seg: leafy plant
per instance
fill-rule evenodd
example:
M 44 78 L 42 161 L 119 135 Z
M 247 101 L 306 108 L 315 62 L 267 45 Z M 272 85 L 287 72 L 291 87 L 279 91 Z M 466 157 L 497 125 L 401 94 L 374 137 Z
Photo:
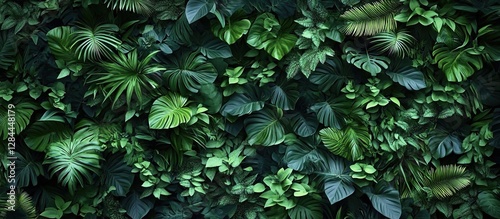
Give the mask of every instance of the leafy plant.
M 84 23 L 82 23 L 78 30 L 74 31 L 71 36 L 72 40 L 71 48 L 74 48 L 77 54 L 78 54 L 78 58 L 84 61 L 87 60 L 99 60 L 103 58 L 103 56 L 110 58 L 114 52 L 114 51 L 121 43 L 121 41 L 113 35 L 119 30 L 118 26 L 111 24 L 102 24 L 94 26 L 90 26 Z M 68 38 L 61 38 L 62 42 Z M 61 37 L 65 37 L 65 35 L 61 35 Z
M 369 3 L 350 9 L 342 14 L 340 18 L 346 20 L 346 25 L 342 29 L 345 33 L 349 35 L 358 36 L 373 35 L 381 32 L 394 30 L 396 27 L 396 20 L 394 20 L 394 12 L 398 5 L 396 1 L 390 0 L 381 0 L 375 2 Z
M 325 128 L 320 131 L 320 135 L 323 142 L 328 149 L 334 154 L 345 158 L 354 161 L 362 159 L 370 141 L 370 136 L 366 127 L 361 125 L 354 122 L 348 122 L 345 127 L 341 129 L 331 128 Z

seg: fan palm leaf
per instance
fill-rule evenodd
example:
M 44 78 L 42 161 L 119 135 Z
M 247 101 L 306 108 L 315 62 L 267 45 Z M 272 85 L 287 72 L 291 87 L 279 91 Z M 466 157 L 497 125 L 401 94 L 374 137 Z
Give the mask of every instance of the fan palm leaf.
M 405 31 L 401 31 L 397 32 L 384 32 L 378 33 L 370 38 L 374 46 L 371 48 L 382 52 L 388 52 L 389 54 L 393 54 L 399 57 L 403 58 L 407 55 L 411 53 L 411 47 L 415 40 L 415 38 Z
M 394 13 L 398 6 L 398 2 L 391 0 L 381 0 L 379 1 L 365 4 L 351 9 L 343 13 L 340 17 L 346 21 L 345 25 L 342 29 L 346 34 L 356 36 L 362 36 L 373 35 L 381 32 L 395 30 L 397 26 L 396 21 L 393 17 L 394 17 Z
M 103 24 L 92 26 L 85 24 L 80 24 L 79 29 L 72 33 L 74 43 L 71 46 L 71 48 L 76 48 L 76 53 L 78 54 L 78 58 L 84 61 L 89 59 L 92 60 L 98 60 L 102 59 L 102 56 L 111 57 L 113 50 L 117 48 L 121 43 L 121 41 L 113 35 L 120 29 L 116 25 L 112 24 Z
M 165 68 L 149 63 L 152 58 L 158 51 L 151 53 L 146 57 L 140 60 L 136 51 L 135 50 L 127 54 L 114 55 L 112 58 L 113 62 L 106 62 L 101 65 L 105 71 L 104 73 L 92 73 L 88 82 L 92 84 L 100 87 L 105 95 L 105 101 L 113 96 L 113 107 L 118 99 L 125 93 L 127 105 L 130 105 L 133 97 L 137 97 L 138 104 L 142 106 L 143 100 L 143 96 L 147 91 L 151 91 L 159 87 L 158 83 L 147 75 L 160 71 L 165 70 Z
M 470 184 L 471 182 L 466 175 L 466 170 L 464 167 L 453 165 L 438 166 L 435 170 L 430 170 L 427 177 L 424 181 L 424 186 L 429 187 L 434 195 L 439 199 L 443 199 L 450 196 L 454 194 L 459 190 L 464 188 Z
M 151 14 L 151 13 L 153 9 L 153 5 L 152 1 L 148 0 L 106 0 L 105 3 L 106 3 L 108 8 L 112 8 L 114 10 L 118 9 L 119 10 L 130 11 L 136 13 L 147 14 Z

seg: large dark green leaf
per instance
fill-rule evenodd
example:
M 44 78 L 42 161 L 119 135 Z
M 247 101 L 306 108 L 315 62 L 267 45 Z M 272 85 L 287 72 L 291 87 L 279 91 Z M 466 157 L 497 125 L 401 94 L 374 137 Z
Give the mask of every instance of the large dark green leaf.
M 392 80 L 407 88 L 409 90 L 418 90 L 422 89 L 426 87 L 424 76 L 422 72 L 410 66 L 404 66 L 404 67 L 390 71 L 386 72 Z
M 14 35 L 8 34 L 10 33 L 6 31 L 2 31 L 0 35 L 0 68 L 2 69 L 6 69 L 15 62 L 14 57 L 16 54 L 17 50 L 16 43 Z
M 345 123 L 344 118 L 339 112 L 341 110 L 333 106 L 328 102 L 318 102 L 320 103 L 315 103 L 312 107 L 311 105 L 311 110 L 315 112 L 318 120 L 320 123 L 328 127 L 334 127 L 338 129 L 340 129 L 344 124 Z
M 493 135 L 493 137 L 490 143 L 493 147 L 500 148 L 500 108 L 496 108 L 494 111 L 494 115 L 493 120 L 490 125 L 490 130 L 492 131 Z
M 153 208 L 154 204 L 153 202 L 145 198 L 143 199 L 142 200 L 137 192 L 133 192 L 125 198 L 122 203 L 122 207 L 127 211 L 127 215 L 131 217 L 133 219 L 141 219 L 145 217 L 152 208 Z
M 329 156 L 325 162 L 323 170 L 319 172 L 320 176 L 324 179 L 324 190 L 327 197 L 331 204 L 336 203 L 346 198 L 354 193 L 355 189 L 352 183 L 352 179 L 349 175 L 350 168 L 346 164 L 344 159 L 340 157 L 334 156 Z
M 114 196 L 125 196 L 128 192 L 133 182 L 134 178 L 134 174 L 131 172 L 132 168 L 126 164 L 121 156 L 117 156 L 118 154 L 106 159 L 106 161 L 103 165 L 102 170 L 103 168 L 102 180 L 103 184 L 108 188 L 113 186 L 117 189 L 111 192 Z
M 228 58 L 232 56 L 231 50 L 227 44 L 215 38 L 212 39 L 207 41 L 204 41 L 200 48 L 201 53 L 210 59 L 219 58 Z
M 301 197 L 298 201 L 295 207 L 291 209 L 287 212 L 291 219 L 292 218 L 303 219 L 322 219 L 323 217 L 323 212 L 322 208 L 321 203 L 320 201 L 308 196 L 304 197 Z
M 196 100 L 204 105 L 208 109 L 208 113 L 218 113 L 222 105 L 222 94 L 218 89 L 218 87 L 213 84 L 205 84 L 201 86 L 200 90 L 199 95 L 193 96 L 193 99 Z
M 375 188 L 370 187 L 366 187 L 364 190 L 371 202 L 374 208 L 383 215 L 391 219 L 399 219 L 402 213 L 402 209 L 399 194 L 400 193 L 386 182 L 382 181 L 375 185 Z
M 187 107 L 188 99 L 176 93 L 170 93 L 166 95 L 161 97 L 154 101 L 149 116 L 149 127 L 152 129 L 168 129 L 176 127 L 181 124 L 186 123 L 192 118 L 193 112 L 191 108 Z
M 260 110 L 264 107 L 264 101 L 258 94 L 254 89 L 247 89 L 245 93 L 232 95 L 230 99 L 224 105 L 221 110 L 221 114 L 224 116 L 230 115 L 235 116 L 240 116 L 254 112 Z
M 17 104 L 7 105 L 0 105 L 0 137 L 2 140 L 6 139 L 9 135 L 9 128 L 13 127 L 16 130 L 13 130 L 15 135 L 21 133 L 28 125 L 30 121 L 32 115 L 35 110 L 39 108 L 35 103 L 26 101 L 27 102 L 21 102 Z M 9 118 L 11 118 L 10 124 L 14 126 L 9 125 Z
M 315 115 L 311 113 L 307 114 L 304 114 L 300 112 L 297 112 L 290 115 L 290 124 L 296 134 L 302 137 L 308 137 L 316 133 L 319 123 Z
M 20 153 L 16 153 L 16 178 L 17 186 L 21 188 L 31 185 L 36 186 L 38 183 L 38 176 L 43 175 L 44 171 L 42 166 L 40 160 L 35 159 L 35 156 L 28 152 L 24 155 Z
M 337 90 L 341 90 L 348 78 L 347 75 L 348 72 L 344 71 L 342 63 L 340 59 L 336 58 L 326 60 L 325 64 L 321 64 L 313 71 L 309 77 L 310 81 L 315 84 L 324 92 L 328 91 L 332 86 Z
M 285 131 L 283 126 L 280 121 L 283 115 L 282 111 L 278 109 L 277 111 L 265 110 L 256 112 L 246 118 L 244 122 L 247 135 L 247 140 L 250 145 L 257 145 L 270 146 L 274 145 L 279 144 L 284 141 L 285 137 Z
M 39 121 L 32 124 L 25 132 L 26 138 L 25 136 L 24 141 L 29 148 L 36 151 L 45 151 L 49 144 L 69 137 L 71 132 L 69 126 L 63 123 L 57 122 L 47 122 Z
M 292 134 L 287 134 L 284 144 L 287 145 L 285 155 L 282 159 L 287 163 L 288 167 L 298 171 L 311 172 L 315 171 L 319 165 L 322 161 L 322 157 L 317 148 L 321 140 L 316 136 L 309 137 L 303 140 L 299 139 Z
M 286 82 L 283 84 L 279 85 L 275 85 L 271 87 L 271 95 L 270 99 L 271 103 L 284 110 L 290 110 L 295 108 L 295 105 L 300 95 L 300 93 L 298 89 L 298 84 L 293 82 Z
M 429 148 L 431 152 L 435 158 L 442 158 L 448 155 L 452 152 L 458 154 L 462 154 L 462 142 L 457 135 L 452 133 L 447 133 L 445 130 L 437 129 L 434 132 L 430 133 L 429 144 Z
M 186 16 L 187 19 L 189 23 L 192 23 L 207 15 L 212 9 L 212 8 L 216 6 L 212 0 L 189 0 L 186 6 L 185 12 Z
M 483 191 L 478 195 L 478 199 L 477 200 L 478 204 L 483 211 L 484 212 L 494 218 L 499 219 L 500 217 L 500 199 L 492 193 L 491 192 Z

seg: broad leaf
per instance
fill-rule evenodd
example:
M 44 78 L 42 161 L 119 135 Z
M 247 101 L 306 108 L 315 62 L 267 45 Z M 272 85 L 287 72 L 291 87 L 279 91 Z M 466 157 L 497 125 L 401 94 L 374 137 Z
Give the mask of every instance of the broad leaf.
M 391 219 L 399 219 L 402 213 L 402 209 L 399 194 L 400 193 L 386 182 L 382 181 L 375 185 L 375 188 L 369 187 L 364 190 L 371 202 L 374 208 L 383 215 Z
M 346 198 L 354 193 L 355 189 L 352 183 L 352 179 L 349 175 L 350 170 L 344 159 L 340 157 L 334 156 L 330 156 L 326 159 L 323 171 L 319 172 L 320 176 L 324 179 L 324 190 L 327 197 L 330 202 L 330 204 L 334 204 Z
M 283 84 L 279 85 L 275 85 L 271 87 L 271 95 L 270 99 L 271 103 L 284 110 L 290 110 L 295 108 L 295 105 L 300 95 L 300 93 L 298 89 L 298 84 L 293 82 L 288 81 Z
M 311 106 L 311 110 L 315 112 L 318 120 L 320 123 L 328 127 L 334 127 L 338 129 L 340 129 L 344 124 L 345 123 L 344 118 L 339 112 L 341 110 L 333 106 L 328 102 L 319 102 Z
M 142 200 L 137 192 L 133 192 L 125 198 L 122 202 L 122 207 L 127 211 L 127 215 L 131 217 L 133 219 L 141 219 L 145 217 L 152 208 L 153 208 L 154 204 L 153 202 L 145 198 L 143 199 Z
M 343 64 L 340 59 L 336 58 L 326 60 L 325 64 L 321 64 L 313 71 L 309 77 L 310 81 L 315 84 L 324 92 L 328 91 L 332 87 L 337 90 L 341 90 L 344 85 L 347 81 L 348 78 L 347 73 L 344 68 Z
M 31 117 L 34 111 L 40 107 L 32 102 L 26 101 L 25 102 L 21 102 L 17 104 L 5 105 L 0 105 L 0 138 L 3 140 L 7 138 L 12 131 L 16 135 L 20 133 L 27 127 L 30 122 Z M 14 128 L 14 130 L 11 129 Z
M 247 89 L 245 93 L 232 95 L 228 101 L 224 105 L 221 110 L 221 114 L 224 116 L 230 115 L 235 116 L 240 116 L 254 112 L 260 110 L 264 107 L 264 100 L 259 97 L 257 92 L 253 89 Z
M 32 124 L 25 132 L 26 137 L 24 137 L 24 141 L 29 148 L 36 151 L 45 151 L 49 144 L 69 137 L 71 132 L 69 127 L 66 124 L 58 122 L 43 122 L 39 121 Z
M 265 110 L 253 113 L 253 114 L 246 118 L 244 122 L 247 135 L 247 140 L 250 145 L 257 145 L 270 146 L 279 144 L 284 141 L 285 137 L 285 131 L 283 126 L 280 121 L 283 115 L 282 111 L 278 109 L 277 112 L 269 110 Z
M 251 24 L 250 20 L 246 19 L 240 19 L 238 15 L 233 15 L 230 19 L 229 17 L 229 22 L 223 27 L 217 22 L 212 22 L 212 31 L 214 35 L 218 37 L 225 42 L 230 45 L 233 44 L 244 35 L 247 34 L 248 31 L 251 25 Z
M 448 81 L 453 82 L 460 82 L 465 80 L 483 67 L 482 59 L 478 50 L 474 48 L 460 49 L 456 48 L 450 48 L 443 43 L 439 43 L 434 46 L 433 56 L 434 54 L 434 59 L 438 66 L 445 74 Z
M 319 123 L 315 115 L 311 113 L 307 114 L 299 113 L 301 112 L 297 112 L 295 113 L 290 115 L 290 124 L 296 134 L 302 137 L 308 137 L 316 133 Z
M 344 52 L 346 55 L 346 61 L 352 64 L 358 68 L 364 70 L 368 72 L 373 76 L 375 76 L 383 70 L 388 68 L 390 61 L 390 59 L 384 56 L 376 55 L 369 54 L 368 52 L 362 52 L 354 48 L 349 46 L 347 43 L 344 48 Z
M 170 129 L 178 126 L 189 121 L 193 115 L 192 109 L 186 106 L 188 102 L 188 99 L 176 93 L 170 93 L 166 95 L 161 97 L 154 101 L 149 116 L 149 127 L 152 129 Z
M 221 41 L 216 38 L 212 38 L 214 39 L 208 41 L 204 41 L 200 48 L 201 53 L 210 59 L 219 58 L 227 58 L 232 57 L 232 54 L 230 49 L 228 45 L 225 43 Z
M 15 38 L 13 34 L 8 34 L 10 33 L 6 31 L 2 31 L 0 35 L 0 69 L 6 69 L 11 65 L 13 64 L 15 60 L 15 56 L 17 52 L 17 50 Z
M 35 158 L 31 153 L 28 152 L 24 155 L 20 153 L 16 153 L 16 178 L 17 186 L 21 188 L 32 185 L 35 186 L 38 184 L 38 176 L 44 174 L 44 170 L 42 166 L 41 161 Z
M 76 58 L 74 51 L 71 49 L 72 37 L 71 35 L 72 33 L 71 27 L 67 26 L 60 26 L 62 27 L 57 27 L 48 31 L 46 35 L 49 47 L 52 54 L 58 59 L 69 61 L 77 59 Z
M 189 0 L 187 3 L 185 11 L 186 17 L 188 21 L 190 24 L 194 22 L 207 15 L 215 6 L 214 2 L 210 0 Z
M 391 71 L 387 71 L 386 74 L 389 75 L 394 82 L 396 82 L 405 87 L 409 90 L 419 90 L 427 87 L 426 86 L 426 85 L 423 73 L 420 71 L 410 66 L 404 66 L 404 67 Z
M 103 168 L 102 180 L 103 184 L 108 188 L 112 186 L 117 189 L 111 192 L 114 196 L 126 196 L 133 182 L 134 178 L 134 174 L 131 172 L 132 168 L 126 164 L 122 158 L 118 154 L 106 159 L 106 161 L 103 165 L 102 170 Z
M 459 137 L 452 133 L 447 133 L 445 130 L 437 129 L 434 132 L 430 133 L 429 144 L 429 148 L 431 152 L 435 158 L 442 158 L 448 155 L 452 152 L 456 154 L 462 154 L 462 140 L 459 139 Z
M 296 206 L 288 211 L 288 215 L 292 218 L 303 219 L 322 219 L 323 217 L 323 210 L 320 201 L 308 196 L 299 199 L 298 200 Z
M 322 161 L 323 158 L 317 148 L 320 140 L 315 136 L 307 138 L 303 140 L 299 139 L 292 134 L 288 134 L 285 139 L 286 151 L 283 160 L 287 163 L 288 167 L 298 171 L 311 172 L 315 171 Z
M 500 217 L 500 199 L 492 193 L 487 191 L 483 191 L 478 195 L 477 202 L 478 204 L 483 211 L 484 212 L 489 215 L 493 217 L 499 219 Z

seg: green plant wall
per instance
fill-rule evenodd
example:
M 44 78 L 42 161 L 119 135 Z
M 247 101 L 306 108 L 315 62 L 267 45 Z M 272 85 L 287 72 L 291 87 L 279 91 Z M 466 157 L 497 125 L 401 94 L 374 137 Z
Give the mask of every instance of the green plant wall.
M 171 0 L 0 0 L 0 130 L 2 162 L 0 205 L 0 218 L 212 218 L 290 218 L 295 219 L 364 218 L 500 218 L 500 46 L 500 2 L 493 0 Z

